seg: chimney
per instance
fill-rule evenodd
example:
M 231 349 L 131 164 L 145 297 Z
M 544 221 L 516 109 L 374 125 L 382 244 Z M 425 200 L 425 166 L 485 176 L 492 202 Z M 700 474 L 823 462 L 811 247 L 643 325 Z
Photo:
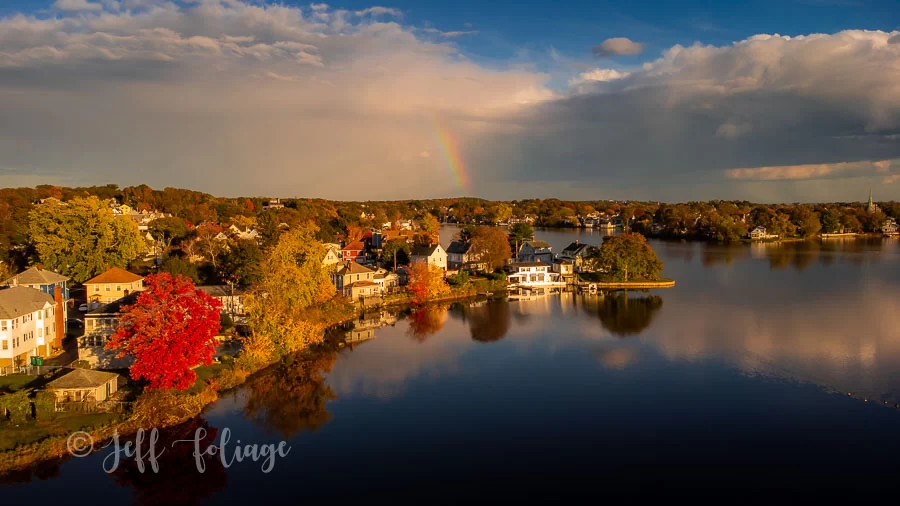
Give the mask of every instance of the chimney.
M 581 244 L 580 243 L 580 242 L 577 238 L 575 241 L 576 246 L 577 245 Z
M 531 241 L 533 242 L 535 241 L 535 237 L 533 234 L 531 237 Z
M 55 318 L 56 334 L 53 346 L 58 349 L 63 349 L 63 344 L 62 343 L 65 336 L 66 324 L 64 317 L 65 311 L 64 301 L 62 295 L 62 287 L 55 285 L 53 294 L 55 303 Z

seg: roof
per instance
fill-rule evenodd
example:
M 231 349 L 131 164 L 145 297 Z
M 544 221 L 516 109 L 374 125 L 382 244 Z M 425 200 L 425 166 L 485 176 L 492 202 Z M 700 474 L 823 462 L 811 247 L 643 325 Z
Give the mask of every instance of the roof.
M 50 270 L 46 270 L 39 267 L 32 267 L 12 277 L 5 282 L 6 284 L 35 285 L 48 285 L 66 281 L 70 279 Z
M 430 246 L 418 245 L 413 248 L 412 247 L 411 256 L 431 256 L 439 247 L 440 249 L 440 244 L 435 244 Z
M 17 286 L 0 290 L 0 319 L 13 319 L 36 311 L 44 308 L 47 303 L 53 304 L 54 300 L 52 296 L 37 289 L 20 286 Z
M 339 275 L 352 274 L 360 274 L 374 272 L 373 270 L 366 267 L 356 262 L 349 262 L 337 272 Z
M 116 267 L 112 267 L 107 271 L 84 282 L 85 285 L 92 284 L 117 283 L 130 283 L 144 279 L 143 277 L 120 268 Z
M 378 285 L 375 282 L 366 280 L 361 280 L 363 281 L 357 281 L 347 286 L 352 287 L 360 287 L 370 286 L 374 286 Z
M 58 389 L 93 388 L 105 385 L 109 380 L 118 379 L 119 375 L 115 373 L 78 368 L 48 383 L 44 388 L 49 390 Z
M 554 259 L 553 262 L 554 263 L 570 265 L 573 263 L 571 260 L 565 259 Z
M 343 250 L 363 250 L 365 249 L 365 245 L 360 241 L 355 241 L 351 243 L 350 243 L 343 247 Z
M 526 241 L 526 243 L 531 245 L 534 248 L 539 249 L 541 248 L 550 249 L 551 247 L 546 241 L 538 240 L 536 241 Z
M 564 249 L 563 252 L 578 252 L 588 247 L 588 246 L 589 245 L 578 242 L 573 242 Z
M 134 292 L 118 300 L 105 305 L 95 310 L 86 313 L 85 317 L 97 317 L 113 315 L 120 313 L 122 307 L 134 304 L 141 292 Z
M 197 288 L 208 295 L 215 297 L 225 297 L 233 295 L 242 295 L 245 290 L 241 287 L 234 287 L 232 292 L 232 285 L 211 285 L 209 286 L 198 286 Z
M 463 254 L 467 253 L 471 246 L 471 243 L 463 241 L 452 241 L 446 250 L 448 254 Z
M 519 267 L 548 267 L 549 264 L 539 261 L 533 262 L 514 262 L 509 265 L 514 268 Z

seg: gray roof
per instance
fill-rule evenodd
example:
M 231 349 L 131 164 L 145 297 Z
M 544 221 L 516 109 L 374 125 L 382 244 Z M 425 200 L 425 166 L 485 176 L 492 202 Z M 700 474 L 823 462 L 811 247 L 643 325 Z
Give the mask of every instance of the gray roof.
M 0 290 L 0 319 L 13 319 L 36 311 L 43 308 L 47 303 L 54 304 L 54 300 L 52 296 L 37 289 L 17 286 Z
M 446 250 L 448 254 L 463 254 L 467 253 L 471 246 L 471 243 L 463 241 L 453 241 Z
M 66 281 L 70 279 L 53 271 L 44 269 L 37 267 L 32 267 L 8 279 L 3 283 L 10 285 L 16 284 L 21 285 L 48 285 Z
M 563 252 L 573 253 L 577 253 L 583 250 L 589 246 L 589 245 L 583 243 L 577 242 L 573 242 L 564 249 Z
M 246 291 L 241 287 L 235 286 L 232 293 L 232 287 L 229 285 L 214 285 L 210 286 L 200 286 L 196 287 L 211 297 L 227 297 L 232 295 L 238 296 L 242 295 Z
M 93 388 L 104 385 L 112 379 L 116 379 L 120 376 L 115 373 L 78 368 L 48 383 L 44 388 L 49 390 L 58 389 Z
M 411 252 L 411 256 L 430 256 L 434 253 L 436 249 L 440 247 L 440 243 L 428 246 L 420 245 L 414 247 Z

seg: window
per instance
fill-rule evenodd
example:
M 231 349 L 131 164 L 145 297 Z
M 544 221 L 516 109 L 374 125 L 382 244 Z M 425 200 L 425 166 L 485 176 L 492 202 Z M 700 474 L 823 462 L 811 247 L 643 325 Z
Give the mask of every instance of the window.
M 107 292 L 111 291 L 111 288 L 108 284 L 105 288 L 105 289 Z
M 8 329 L 8 324 L 6 320 L 2 320 L 4 321 L 0 322 L 0 330 L 5 331 L 9 330 Z
M 117 291 L 122 291 L 122 289 L 121 285 L 117 285 L 116 287 Z
M 7 350 L 8 348 L 8 341 L 6 340 L 2 340 L 4 341 L 0 341 L 0 346 L 2 346 L 2 350 Z

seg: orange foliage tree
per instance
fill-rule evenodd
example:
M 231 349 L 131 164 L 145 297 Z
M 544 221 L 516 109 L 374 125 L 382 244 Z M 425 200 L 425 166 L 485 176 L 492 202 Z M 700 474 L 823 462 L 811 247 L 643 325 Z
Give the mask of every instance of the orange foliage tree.
M 433 300 L 449 294 L 450 289 L 444 280 L 444 272 L 438 267 L 432 264 L 420 263 L 415 263 L 409 270 L 409 280 L 407 285 L 407 289 L 413 297 L 414 304 L 421 304 L 429 300 Z

